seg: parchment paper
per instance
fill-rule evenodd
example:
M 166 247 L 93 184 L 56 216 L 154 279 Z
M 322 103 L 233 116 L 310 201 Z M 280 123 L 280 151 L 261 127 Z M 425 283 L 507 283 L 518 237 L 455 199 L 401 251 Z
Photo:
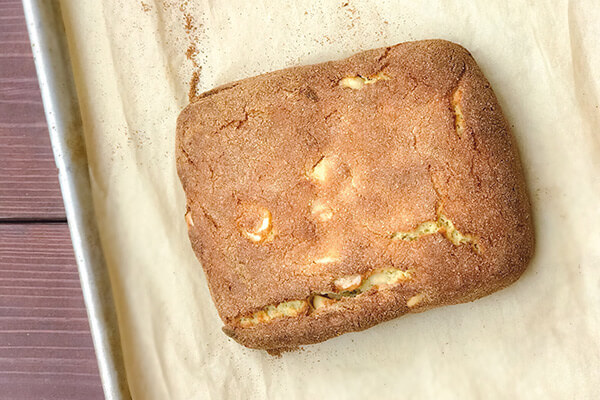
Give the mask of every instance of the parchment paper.
M 600 7 L 596 1 L 471 1 L 467 2 L 359 0 L 340 1 L 256 1 L 62 0 L 62 6 L 83 117 L 96 212 L 115 297 L 129 385 L 135 399 L 283 399 L 334 398 L 419 399 L 594 398 L 600 390 L 600 49 Z M 189 83 L 196 72 L 199 92 L 227 82 L 284 67 L 341 58 L 360 50 L 425 38 L 443 38 L 461 43 L 471 51 L 493 86 L 518 141 L 534 207 L 537 236 L 536 257 L 523 277 L 510 288 L 472 303 L 442 308 L 403 318 L 275 358 L 263 352 L 245 349 L 225 336 L 208 291 L 203 273 L 189 246 L 184 219 L 184 196 L 175 172 L 174 149 L 175 119 L 187 102 Z

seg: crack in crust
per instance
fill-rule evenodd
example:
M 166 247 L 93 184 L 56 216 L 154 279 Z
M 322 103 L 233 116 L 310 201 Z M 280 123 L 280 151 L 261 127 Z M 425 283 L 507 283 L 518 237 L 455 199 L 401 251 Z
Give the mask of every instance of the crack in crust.
M 476 236 L 468 233 L 463 234 L 455 227 L 453 222 L 447 217 L 440 213 L 438 213 L 438 218 L 434 221 L 427 221 L 420 224 L 413 230 L 405 232 L 393 232 L 390 237 L 393 240 L 413 241 L 418 239 L 421 237 L 437 233 L 441 233 L 451 242 L 456 246 L 464 244 L 469 244 L 476 253 L 480 254 L 481 250 Z
M 455 117 L 455 131 L 458 136 L 462 138 L 466 128 L 466 124 L 464 116 L 462 110 L 461 101 L 462 103 L 463 90 L 461 84 L 463 77 L 466 72 L 466 66 L 463 64 L 463 68 L 458 78 L 458 83 L 456 88 L 452 94 L 450 101 Z
M 462 138 L 466 129 L 466 125 L 464 117 L 460 103 L 462 98 L 462 90 L 459 86 L 454 92 L 452 96 L 451 103 L 454 111 L 455 117 L 455 130 L 458 136 Z
M 359 275 L 348 277 L 337 278 L 336 283 L 344 279 L 353 280 L 360 279 L 360 282 L 349 287 L 349 289 L 336 292 L 313 293 L 304 299 L 287 301 L 272 305 L 267 306 L 260 310 L 249 315 L 237 318 L 235 322 L 242 327 L 248 327 L 263 323 L 267 323 L 279 318 L 286 317 L 294 317 L 302 315 L 308 315 L 333 305 L 348 298 L 352 298 L 379 288 L 387 287 L 412 279 L 412 270 L 407 271 L 396 268 L 391 268 L 373 272 L 365 277 Z

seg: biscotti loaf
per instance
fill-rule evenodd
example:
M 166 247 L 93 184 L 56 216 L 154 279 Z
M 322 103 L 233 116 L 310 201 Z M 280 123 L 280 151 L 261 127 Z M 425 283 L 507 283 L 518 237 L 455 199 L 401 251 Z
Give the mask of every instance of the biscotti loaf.
M 276 71 L 218 87 L 203 94 L 181 112 L 177 125 L 177 170 L 187 197 L 187 222 L 191 244 L 204 269 L 211 293 L 227 334 L 246 347 L 279 351 L 325 340 L 347 332 L 362 330 L 407 313 L 474 300 L 503 288 L 518 279 L 533 254 L 534 238 L 530 206 L 515 142 L 492 89 L 469 52 L 456 43 L 430 39 L 362 52 L 343 60 Z

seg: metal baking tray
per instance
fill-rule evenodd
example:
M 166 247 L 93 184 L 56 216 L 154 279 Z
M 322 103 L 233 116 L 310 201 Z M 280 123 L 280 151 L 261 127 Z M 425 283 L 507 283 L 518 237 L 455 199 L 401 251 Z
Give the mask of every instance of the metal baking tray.
M 77 264 L 92 337 L 98 362 L 99 370 L 105 397 L 112 400 L 131 398 L 126 378 L 121 349 L 119 332 L 110 282 L 103 255 L 94 212 L 87 159 L 85 155 L 85 146 L 80 112 L 59 0 L 22 0 L 48 126 L 67 218 Z

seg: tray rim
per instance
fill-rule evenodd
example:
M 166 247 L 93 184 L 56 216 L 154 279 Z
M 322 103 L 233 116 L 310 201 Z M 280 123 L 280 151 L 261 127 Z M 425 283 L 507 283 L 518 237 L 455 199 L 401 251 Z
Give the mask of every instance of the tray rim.
M 70 233 L 77 265 L 103 390 L 106 399 L 119 400 L 131 398 L 124 366 L 117 320 L 109 277 L 102 249 L 94 212 L 87 158 L 85 147 L 81 117 L 64 25 L 59 1 L 35 0 L 22 0 L 23 7 L 53 152 Z

